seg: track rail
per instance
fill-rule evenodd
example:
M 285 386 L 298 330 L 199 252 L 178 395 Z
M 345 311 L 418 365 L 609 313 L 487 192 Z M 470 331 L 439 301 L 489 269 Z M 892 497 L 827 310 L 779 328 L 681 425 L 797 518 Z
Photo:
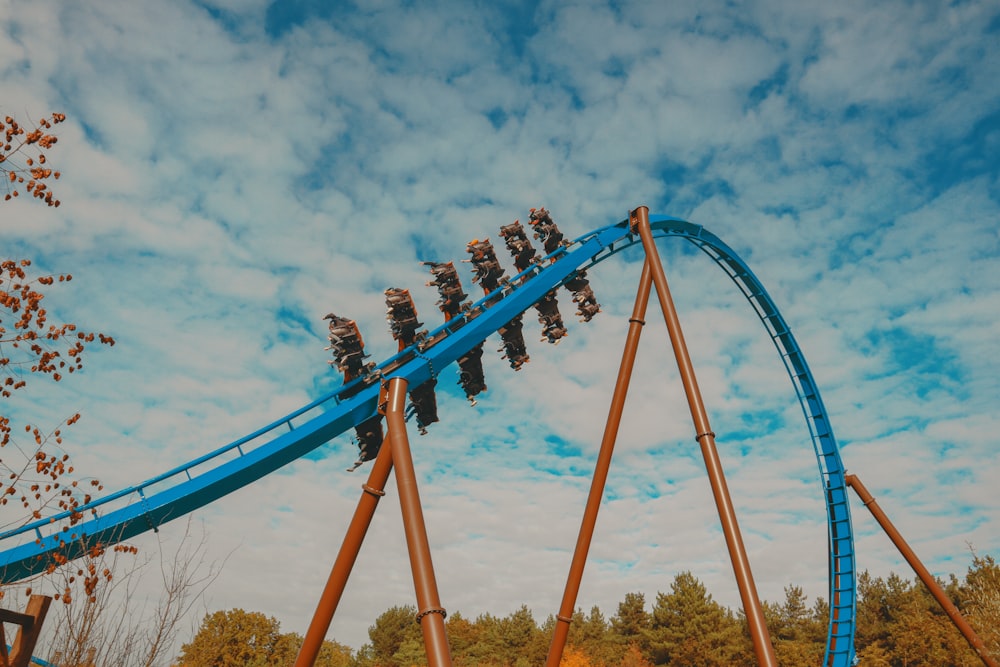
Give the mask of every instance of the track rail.
M 294 461 L 376 414 L 380 382 L 360 378 L 236 441 L 157 476 L 94 501 L 76 510 L 88 517 L 71 528 L 60 528 L 70 518 L 67 512 L 0 534 L 0 583 L 14 582 L 45 571 L 53 560 L 79 558 L 92 544 L 111 545 L 133 537 L 206 505 Z M 816 383 L 789 326 L 757 277 L 732 249 L 703 227 L 671 217 L 651 216 L 654 237 L 682 237 L 703 251 L 730 277 L 754 309 L 780 355 L 803 410 L 819 466 L 828 519 L 830 618 L 825 666 L 847 667 L 853 663 L 856 607 L 855 555 L 844 468 L 830 422 Z M 550 255 L 547 261 L 529 268 L 455 318 L 429 333 L 426 339 L 404 350 L 377 366 L 373 377 L 403 377 L 414 387 L 438 375 L 444 368 L 582 269 L 589 269 L 640 241 L 624 221 L 588 233 Z

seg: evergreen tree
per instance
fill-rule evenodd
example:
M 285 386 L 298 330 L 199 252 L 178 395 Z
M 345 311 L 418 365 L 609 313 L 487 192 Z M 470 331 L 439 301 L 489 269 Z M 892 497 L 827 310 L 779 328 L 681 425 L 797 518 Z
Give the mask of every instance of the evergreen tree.
M 645 607 L 645 598 L 643 593 L 631 592 L 626 594 L 624 600 L 618 604 L 617 614 L 611 620 L 611 627 L 614 633 L 628 643 L 634 642 L 638 643 L 646 630 L 650 628 L 650 616 Z
M 967 572 L 964 584 L 961 588 L 961 595 L 963 602 L 963 612 L 967 612 L 969 622 L 975 630 L 993 658 L 1000 660 L 1000 567 L 992 556 L 979 557 L 973 550 L 973 562 Z
M 393 655 L 393 663 L 402 667 L 426 667 L 428 664 L 425 647 L 422 636 L 420 637 L 409 637 L 404 640 L 397 651 Z
M 527 658 L 527 653 L 533 642 L 539 630 L 531 612 L 525 604 L 502 620 L 500 624 L 503 645 L 506 655 L 510 660 L 510 664 L 515 664 L 519 662 L 518 658 Z
M 490 614 L 483 614 L 478 617 L 474 623 L 474 630 L 472 634 L 475 640 L 468 648 L 463 656 L 463 664 L 503 667 L 502 659 L 506 652 L 503 639 L 503 633 L 500 627 L 500 619 Z
M 447 617 L 446 626 L 453 663 L 457 667 L 473 667 L 476 663 L 470 659 L 470 650 L 479 640 L 479 629 L 475 623 L 467 619 L 459 612 L 455 612 Z
M 741 653 L 740 625 L 731 612 L 714 601 L 702 583 L 689 572 L 683 572 L 675 577 L 669 594 L 658 593 L 652 612 L 651 627 L 646 633 L 649 640 L 650 651 L 654 664 L 675 667 L 729 666 L 738 663 Z
M 363 652 L 370 664 L 379 667 L 410 667 L 397 662 L 397 654 L 409 640 L 405 651 L 399 657 L 405 659 L 412 658 L 415 648 L 414 642 L 418 642 L 419 648 L 423 650 L 421 627 L 415 622 L 416 609 L 413 605 L 393 606 L 381 614 L 369 628 L 370 650 Z
M 568 639 L 568 643 L 575 648 L 581 650 L 587 657 L 590 663 L 594 665 L 612 665 L 620 662 L 625 652 L 626 645 L 619 641 L 611 632 L 610 625 L 598 606 L 593 606 L 586 617 L 579 609 L 574 615 Z
M 820 664 L 825 649 L 826 621 L 818 621 L 813 609 L 808 608 L 807 599 L 800 586 L 788 585 L 785 589 L 785 602 L 780 605 L 765 602 L 763 606 L 765 618 L 779 664 L 794 667 L 801 665 Z
M 530 610 L 523 604 L 519 609 L 502 619 L 496 619 L 488 628 L 486 634 L 494 651 L 492 657 L 498 664 L 516 667 L 528 667 L 539 663 L 535 661 L 540 657 L 531 655 L 532 649 L 537 649 L 538 643 L 536 639 L 539 633 L 539 629 Z M 539 659 L 544 663 L 544 653 Z
M 907 582 L 894 574 L 884 580 L 879 577 L 873 577 L 865 570 L 859 575 L 857 583 L 856 647 L 859 652 L 867 647 L 875 645 L 888 650 L 893 642 L 889 632 L 889 624 L 900 614 L 908 586 Z

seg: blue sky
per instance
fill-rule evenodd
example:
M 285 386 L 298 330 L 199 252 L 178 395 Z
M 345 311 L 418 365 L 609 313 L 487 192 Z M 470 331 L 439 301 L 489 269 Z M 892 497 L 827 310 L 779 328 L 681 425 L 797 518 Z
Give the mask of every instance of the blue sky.
M 860 476 L 934 573 L 964 572 L 970 543 L 983 554 L 1000 551 L 998 434 L 1000 306 L 1000 8 L 994 3 L 673 2 L 344 3 L 255 1 L 58 3 L 0 0 L 0 112 L 39 117 L 53 109 L 67 113 L 55 154 L 63 171 L 58 211 L 22 202 L 0 208 L 4 256 L 30 256 L 41 269 L 74 273 L 72 287 L 51 296 L 51 313 L 115 335 L 117 347 L 95 353 L 84 374 L 12 407 L 23 417 L 52 424 L 79 409 L 84 415 L 67 444 L 79 466 L 115 488 L 133 484 L 259 428 L 337 384 L 327 365 L 324 315 L 331 311 L 357 319 L 375 360 L 393 354 L 381 292 L 392 285 L 411 289 L 424 323 L 439 322 L 421 260 L 460 260 L 466 243 L 545 205 L 570 238 L 621 219 L 637 205 L 704 225 L 747 259 L 791 324 L 819 383 L 849 470 Z M 442 421 L 414 445 L 443 604 L 466 615 L 509 612 L 526 602 L 540 620 L 557 609 L 634 298 L 640 255 L 625 252 L 590 275 L 604 312 L 554 348 L 527 337 L 531 361 L 516 375 L 486 346 L 487 395 L 472 409 L 453 390 L 440 396 Z M 668 242 L 661 247 L 763 598 L 779 601 L 789 582 L 825 596 L 825 528 L 816 464 L 793 389 L 751 308 L 707 258 Z M 613 611 L 626 592 L 666 590 L 675 573 L 691 569 L 725 605 L 739 602 L 664 328 L 651 316 L 579 605 Z M 229 558 L 204 607 L 259 609 L 280 618 L 284 631 L 304 631 L 354 505 L 362 477 L 344 472 L 356 453 L 346 435 L 321 452 L 199 512 L 214 557 Z M 381 508 L 330 635 L 358 647 L 377 612 L 414 599 L 398 512 L 391 495 Z M 854 506 L 860 567 L 881 575 L 906 567 L 860 506 Z M 157 536 L 168 543 L 184 528 L 181 522 Z

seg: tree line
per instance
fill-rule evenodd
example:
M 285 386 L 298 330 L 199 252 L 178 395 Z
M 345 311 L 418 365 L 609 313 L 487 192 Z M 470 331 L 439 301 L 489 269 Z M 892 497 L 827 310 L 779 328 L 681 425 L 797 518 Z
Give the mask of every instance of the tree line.
M 756 664 L 743 613 L 720 605 L 693 574 L 684 571 L 675 577 L 668 592 L 658 592 L 650 602 L 643 593 L 627 593 L 610 617 L 597 606 L 574 613 L 562 664 L 568 667 L 679 667 L 752 666 Z M 892 574 L 884 578 L 864 573 L 858 579 L 856 648 L 860 663 L 869 667 L 976 667 L 982 663 L 921 582 Z M 261 613 L 235 609 L 207 614 L 193 638 L 183 646 L 175 667 L 207 667 L 291 665 L 301 643 L 301 635 L 280 633 L 278 621 Z M 544 664 L 556 619 L 551 615 L 539 624 L 525 605 L 504 617 L 486 613 L 472 619 L 455 612 L 445 621 L 455 667 L 526 667 Z M 369 628 L 369 641 L 356 650 L 328 640 L 316 664 L 321 667 L 424 667 L 427 663 L 414 605 L 400 605 L 383 611 Z M 823 598 L 810 602 L 799 586 L 788 585 L 782 602 L 763 602 L 764 612 L 779 663 L 791 667 L 821 664 L 824 654 L 830 607 Z M 942 586 L 982 639 L 993 657 L 1000 658 L 1000 567 L 993 557 L 974 554 L 972 563 L 962 580 L 952 574 Z

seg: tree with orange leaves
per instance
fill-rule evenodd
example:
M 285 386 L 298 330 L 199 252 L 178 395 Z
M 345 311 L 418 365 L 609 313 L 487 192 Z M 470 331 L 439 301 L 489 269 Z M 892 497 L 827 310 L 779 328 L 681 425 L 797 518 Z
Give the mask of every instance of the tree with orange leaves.
M 86 506 L 103 487 L 98 479 L 78 477 L 63 446 L 63 430 L 80 420 L 78 412 L 50 431 L 31 424 L 15 424 L 9 401 L 27 398 L 23 390 L 31 384 L 46 380 L 60 382 L 83 369 L 85 354 L 95 346 L 114 346 L 115 340 L 102 333 L 84 330 L 72 323 L 58 322 L 46 307 L 46 294 L 72 281 L 70 273 L 50 275 L 33 271 L 31 260 L 0 257 L 0 532 L 61 516 L 56 529 L 66 530 L 83 520 Z M 30 595 L 33 587 L 47 589 L 53 598 L 64 603 L 55 611 L 55 633 L 48 641 L 52 664 L 158 665 L 169 650 L 183 618 L 218 573 L 217 565 L 204 562 L 205 539 L 190 545 L 187 532 L 175 556 L 158 558 L 163 587 L 160 601 L 151 608 L 136 609 L 133 584 L 152 560 L 132 561 L 137 549 L 129 544 L 89 545 L 83 557 L 71 563 L 56 553 L 44 574 L 10 587 Z M 18 206 L 18 199 L 42 202 L 53 208 L 60 206 L 47 183 L 59 178 L 47 154 L 58 141 L 51 128 L 66 119 L 65 114 L 55 113 L 28 129 L 9 116 L 0 121 L 0 177 L 6 191 L 0 205 Z M 0 600 L 6 591 L 0 586 Z
M 46 378 L 58 382 L 83 368 L 84 352 L 93 344 L 113 346 L 114 339 L 101 333 L 82 330 L 72 323 L 53 322 L 44 302 L 46 291 L 72 281 L 72 274 L 33 275 L 31 260 L 0 257 L 0 437 L 0 530 L 9 530 L 44 518 L 54 513 L 67 513 L 66 525 L 74 525 L 84 517 L 77 509 L 91 500 L 91 493 L 103 489 L 97 479 L 82 480 L 75 477 L 69 454 L 63 450 L 63 430 L 81 417 L 75 413 L 54 429 L 46 430 L 31 424 L 15 424 L 9 413 L 9 403 L 32 381 Z M 57 137 L 49 133 L 53 126 L 65 120 L 65 114 L 53 113 L 51 119 L 43 119 L 29 129 L 8 115 L 0 124 L 0 177 L 7 190 L 2 202 L 12 202 L 22 191 L 54 208 L 59 205 L 47 183 L 49 178 L 57 179 L 60 173 L 51 169 L 47 154 L 57 142 Z M 98 576 L 83 569 L 79 578 L 84 585 L 84 594 L 91 595 Z M 73 598 L 67 591 L 53 596 L 67 602 Z

